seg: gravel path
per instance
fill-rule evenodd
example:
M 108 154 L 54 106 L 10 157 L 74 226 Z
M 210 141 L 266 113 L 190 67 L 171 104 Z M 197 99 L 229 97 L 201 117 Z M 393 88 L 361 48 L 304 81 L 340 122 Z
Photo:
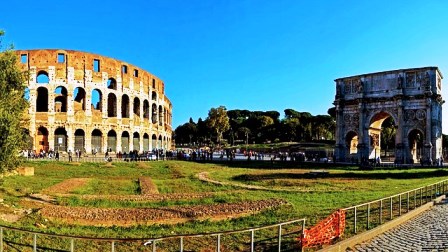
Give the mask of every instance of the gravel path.
M 347 251 L 365 252 L 370 251 L 443 251 L 448 251 L 448 204 L 444 204 L 436 205 L 413 219 L 385 233 L 374 238 L 368 242 L 356 245 L 354 249 L 348 249 Z

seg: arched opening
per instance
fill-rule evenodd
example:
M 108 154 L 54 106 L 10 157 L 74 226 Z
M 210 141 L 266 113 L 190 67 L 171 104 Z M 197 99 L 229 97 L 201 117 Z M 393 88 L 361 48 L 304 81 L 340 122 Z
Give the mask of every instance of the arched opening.
M 54 107 L 55 105 L 54 110 L 56 112 L 67 112 L 67 89 L 64 87 L 60 86 L 55 89 Z
M 84 89 L 80 87 L 76 87 L 74 91 L 74 111 L 85 111 L 86 109 L 86 93 Z
M 121 110 L 121 114 L 122 118 L 129 118 L 129 101 L 130 103 L 129 98 L 127 95 L 123 95 L 122 98 Z
M 111 93 L 109 93 L 108 98 L 107 105 L 108 103 L 108 117 L 117 117 L 117 100 L 115 94 Z
M 99 112 L 103 111 L 102 110 L 102 94 L 100 90 L 96 89 L 94 89 L 93 91 L 92 89 L 91 100 L 91 107 L 93 112 L 95 113 L 95 110 Z
M 165 135 L 163 138 L 163 147 L 166 151 L 167 147 L 167 143 Z
M 82 152 L 82 153 L 84 152 L 85 144 L 85 134 L 84 130 L 80 129 L 77 129 L 74 134 L 75 136 L 75 146 L 74 144 L 75 151 L 77 150 Z
M 68 140 L 67 132 L 65 129 L 65 128 L 60 127 L 56 129 L 54 135 L 54 146 L 57 151 L 62 152 L 60 151 L 66 152 L 67 150 L 67 138 Z
M 117 140 L 117 135 L 115 131 L 114 130 L 110 130 L 108 133 L 107 138 L 107 146 L 108 150 L 113 151 L 111 152 L 116 152 Z
M 48 84 L 49 82 L 49 77 L 47 72 L 45 71 L 39 71 L 37 75 L 36 82 L 40 84 Z
M 140 151 L 140 141 L 139 134 L 138 132 L 134 132 L 133 135 L 133 149 L 139 151 Z
M 103 152 L 102 149 L 102 133 L 100 130 L 96 129 L 92 131 L 91 138 L 91 143 L 92 153 L 99 153 Z
M 152 136 L 152 146 L 153 150 L 157 149 L 157 137 L 154 133 Z
M 48 91 L 47 89 L 43 87 L 39 87 L 37 90 L 36 108 L 36 112 L 48 112 Z
M 356 132 L 352 131 L 351 131 L 349 132 L 348 132 L 345 139 L 346 143 L 347 152 L 346 160 L 354 162 L 356 159 L 357 161 L 357 156 L 358 136 Z
M 158 140 L 157 147 L 159 149 L 161 149 L 163 147 L 162 142 L 162 136 L 160 135 Z
M 27 86 L 24 91 L 24 97 L 29 103 L 30 99 L 30 90 Z
M 144 119 L 149 119 L 149 104 L 148 100 L 145 99 L 143 103 L 143 110 L 144 116 L 143 114 Z
M 158 105 L 154 104 L 152 106 L 152 122 L 153 124 L 157 123 L 157 106 Z
M 44 127 L 39 127 L 37 130 L 37 134 L 35 138 L 37 144 L 35 145 L 37 148 L 36 152 L 44 151 L 48 152 L 49 148 L 48 135 L 48 130 Z
M 107 88 L 110 89 L 117 90 L 117 83 L 115 79 L 113 78 L 109 78 L 107 82 Z
M 392 116 L 386 112 L 381 112 L 376 114 L 372 117 L 369 129 L 369 159 L 373 160 L 376 162 L 393 162 L 395 158 L 395 142 L 396 128 L 394 120 Z
M 137 115 L 135 116 L 140 117 L 140 102 L 139 98 L 135 97 L 134 99 L 133 106 L 133 111 L 134 115 Z
M 412 129 L 408 135 L 410 153 L 411 157 L 411 162 L 415 163 L 419 163 L 422 158 L 422 151 L 423 145 L 424 135 L 421 131 L 417 129 Z
M 129 153 L 129 133 L 126 131 L 124 131 L 121 136 L 121 144 L 123 153 Z
M 157 101 L 157 94 L 154 90 L 152 93 L 152 99 L 153 101 Z
M 163 109 L 161 105 L 159 105 L 159 113 L 158 111 L 159 117 L 159 125 L 163 125 Z
M 149 135 L 146 133 L 144 133 L 143 138 L 143 151 L 149 151 Z
M 22 133 L 24 136 L 25 142 L 25 146 L 28 150 L 32 150 L 34 141 L 34 139 L 30 134 L 30 133 L 29 129 L 23 128 L 22 129 Z

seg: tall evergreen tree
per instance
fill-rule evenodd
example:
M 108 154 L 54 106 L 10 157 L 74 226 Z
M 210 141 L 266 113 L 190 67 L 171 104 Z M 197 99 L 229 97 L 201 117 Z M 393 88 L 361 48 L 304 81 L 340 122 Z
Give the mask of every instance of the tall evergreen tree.
M 27 75 L 18 68 L 16 55 L 10 47 L 4 50 L 1 43 L 4 32 L 0 30 L 0 172 L 4 172 L 13 169 L 19 165 L 21 160 L 19 154 L 22 149 L 26 147 L 27 136 L 25 133 L 24 119 L 25 111 L 28 106 L 27 101 L 24 96 L 25 92 L 25 81 Z

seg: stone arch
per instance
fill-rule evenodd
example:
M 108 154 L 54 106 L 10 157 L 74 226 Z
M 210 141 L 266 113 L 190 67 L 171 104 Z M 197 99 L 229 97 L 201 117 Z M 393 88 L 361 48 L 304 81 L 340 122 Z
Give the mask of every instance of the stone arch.
M 91 134 L 91 145 L 92 153 L 96 154 L 97 153 L 101 153 L 103 152 L 102 147 L 103 146 L 102 139 L 102 134 L 101 130 L 97 129 L 94 129 Z
M 157 149 L 157 137 L 154 133 L 151 138 L 152 138 L 152 146 L 153 150 L 156 149 Z
M 24 97 L 29 103 L 30 99 L 30 90 L 27 86 L 24 90 Z
M 85 111 L 86 109 L 86 94 L 85 90 L 81 87 L 77 87 L 74 91 L 74 110 L 75 112 L 80 111 Z
M 96 110 L 101 112 L 102 110 L 102 92 L 98 89 L 93 89 L 91 93 L 91 107 L 93 111 Z
M 130 104 L 129 106 L 130 101 L 129 100 L 129 96 L 125 94 L 122 96 L 121 111 L 122 115 L 121 113 L 122 118 L 129 118 Z
M 388 161 L 398 164 L 404 164 L 415 163 L 420 155 L 423 164 L 431 164 L 433 160 L 440 160 L 442 156 L 442 143 L 441 138 L 442 120 L 441 116 L 443 100 L 441 90 L 441 73 L 437 67 L 424 67 L 420 68 L 404 69 L 365 74 L 336 79 L 336 94 L 334 103 L 336 112 L 336 146 L 335 153 L 336 161 L 346 161 L 345 135 L 343 133 L 352 127 L 359 129 L 358 136 L 358 150 L 357 157 L 358 161 L 364 161 L 368 158 L 374 158 L 379 151 L 381 156 L 381 143 L 385 142 L 384 128 L 386 123 L 388 131 L 392 132 L 388 138 L 389 146 L 394 146 L 393 159 Z M 417 145 L 415 139 L 420 139 Z
M 42 70 L 38 72 L 36 78 L 36 82 L 39 84 L 48 84 L 49 82 L 49 76 L 47 72 L 43 70 Z
M 153 124 L 157 123 L 157 105 L 154 103 L 152 106 L 152 122 Z
M 108 150 L 111 150 L 112 152 L 116 152 L 117 142 L 117 134 L 114 130 L 110 130 L 107 135 L 107 146 Z
M 145 99 L 143 103 L 143 118 L 145 119 L 149 119 L 149 115 L 150 111 L 149 104 L 148 100 Z
M 423 146 L 424 142 L 424 136 L 423 130 L 422 130 L 418 128 L 412 128 L 414 129 L 410 129 L 407 133 L 407 138 L 409 145 L 409 154 L 412 163 L 419 163 L 422 157 Z
M 85 133 L 83 129 L 77 129 L 74 134 L 75 138 L 74 137 L 75 142 L 74 143 L 74 148 L 75 150 L 79 150 L 83 152 L 84 152 L 85 146 Z
M 157 94 L 154 90 L 152 93 L 152 99 L 153 101 L 157 101 Z
M 107 110 L 108 114 L 108 117 L 117 117 L 117 99 L 115 95 L 116 94 L 110 93 L 108 95 L 107 108 L 109 109 Z
M 146 133 L 144 133 L 143 136 L 143 151 L 149 151 L 149 143 L 150 145 L 149 139 L 149 135 Z
M 137 117 L 141 117 L 140 112 L 140 99 L 137 97 L 135 97 L 133 103 L 133 112 Z
M 163 125 L 163 109 L 161 105 L 159 105 L 159 109 L 158 112 L 159 116 L 159 120 L 157 121 L 159 121 L 159 125 Z
M 49 148 L 49 146 L 48 137 L 49 133 L 46 127 L 40 126 L 37 130 L 35 140 L 37 144 L 34 145 L 38 147 L 36 151 L 39 152 L 42 150 L 48 152 Z
M 162 137 L 163 136 L 159 135 L 157 144 L 157 148 L 160 149 L 163 147 Z
M 140 134 L 138 132 L 134 132 L 133 135 L 133 149 L 139 151 L 140 151 Z
M 123 131 L 121 135 L 121 140 L 122 152 L 125 153 L 129 153 L 130 149 L 129 151 L 129 137 L 130 137 L 128 132 L 127 131 Z
M 55 90 L 54 92 L 55 96 L 54 101 L 54 111 L 57 112 L 67 112 L 67 99 L 68 93 L 66 88 L 62 86 L 58 86 Z
M 37 91 L 36 108 L 36 112 L 48 112 L 48 92 L 47 88 L 43 87 L 39 87 L 38 89 L 37 87 Z
M 113 78 L 109 78 L 107 82 L 107 87 L 108 89 L 117 90 L 117 81 Z
M 371 116 L 367 117 L 370 118 L 370 123 L 368 127 L 369 143 L 369 154 L 368 158 L 376 161 L 380 156 L 382 160 L 386 157 L 382 157 L 382 151 L 381 146 L 383 141 L 382 137 L 384 132 L 383 133 L 384 128 L 383 126 L 384 122 L 388 122 L 392 120 L 392 125 L 396 125 L 395 121 L 399 118 L 395 114 L 387 111 L 382 110 L 375 113 L 374 112 Z M 392 142 L 396 143 L 396 137 L 393 137 Z M 393 143 L 394 150 L 396 144 Z M 395 155 L 391 156 L 395 158 Z M 389 155 L 387 158 L 390 159 Z
M 54 144 L 55 150 L 59 151 L 60 152 L 66 152 L 70 150 L 67 150 L 67 142 L 68 138 L 66 129 L 62 127 L 59 127 L 55 130 L 54 135 Z

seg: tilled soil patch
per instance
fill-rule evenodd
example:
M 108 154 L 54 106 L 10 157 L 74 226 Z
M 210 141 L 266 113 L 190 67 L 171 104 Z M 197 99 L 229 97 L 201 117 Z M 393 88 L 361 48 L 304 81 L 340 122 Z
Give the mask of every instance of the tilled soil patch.
M 140 177 L 139 180 L 140 190 L 142 195 L 155 194 L 159 194 L 159 192 L 156 185 L 154 183 L 150 177 Z
M 145 225 L 152 224 L 172 224 L 184 222 L 190 220 L 201 220 L 205 219 L 218 220 L 240 217 L 278 206 L 287 204 L 286 201 L 279 199 L 268 199 L 266 200 L 252 201 L 240 203 L 227 203 L 211 205 L 188 206 L 149 208 L 96 208 L 76 207 L 54 206 L 46 206 L 40 210 L 41 215 L 48 218 L 64 222 L 84 225 L 105 226 L 119 225 L 120 226 L 128 226 L 141 224 Z
M 81 199 L 92 200 L 98 200 L 98 199 L 118 201 L 134 201 L 138 202 L 153 201 L 176 200 L 180 200 L 199 199 L 204 198 L 211 197 L 219 193 L 215 192 L 206 192 L 202 193 L 183 193 L 161 194 L 134 195 L 88 195 L 66 194 L 53 194 L 60 197 L 77 197 Z
M 69 193 L 76 189 L 81 187 L 87 184 L 90 180 L 89 178 L 71 178 L 54 185 L 43 190 L 44 193 L 54 194 L 55 193 Z

